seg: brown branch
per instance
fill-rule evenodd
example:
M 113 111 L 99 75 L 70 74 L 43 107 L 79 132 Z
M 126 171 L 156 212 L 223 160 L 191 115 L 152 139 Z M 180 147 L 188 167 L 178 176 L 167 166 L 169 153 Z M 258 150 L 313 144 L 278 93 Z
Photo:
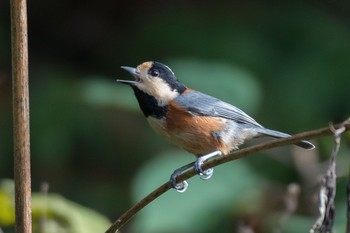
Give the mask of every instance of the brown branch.
M 287 138 L 278 139 L 264 143 L 238 150 L 228 155 L 224 156 L 220 156 L 212 160 L 205 163 L 202 167 L 204 170 L 213 167 L 217 166 L 224 163 L 244 157 L 250 154 L 273 148 L 286 145 L 293 144 L 302 140 L 317 138 L 322 136 L 334 134 L 330 127 L 326 127 L 315 130 L 305 132 L 297 134 Z M 120 218 L 116 220 L 106 232 L 107 233 L 114 233 L 117 231 L 132 218 L 135 214 L 161 195 L 168 191 L 171 187 L 170 181 L 162 185 L 148 195 L 124 213 Z M 191 169 L 177 177 L 177 181 L 181 182 L 190 178 L 196 175 L 195 169 Z M 350 118 L 340 124 L 334 125 L 334 129 L 337 129 L 341 127 L 345 127 L 345 131 L 350 130 Z
M 346 233 L 350 233 L 350 168 L 349 166 L 348 175 L 348 180 L 346 189 L 347 205 L 347 220 Z
M 334 224 L 335 218 L 335 209 L 334 200 L 336 192 L 336 160 L 340 145 L 341 135 L 347 128 L 341 125 L 336 130 L 331 124 L 330 128 L 334 135 L 334 146 L 329 162 L 328 168 L 321 187 L 319 195 L 320 200 L 319 203 L 319 209 L 320 215 L 316 222 L 310 231 L 311 233 L 315 232 L 319 232 L 324 233 L 331 232 Z
M 348 180 L 346 193 L 347 199 L 347 224 L 346 233 L 350 233 L 350 167 L 349 169 Z
M 28 55 L 27 32 L 27 15 L 26 0 L 11 0 L 11 17 L 12 63 L 13 113 L 14 152 L 14 168 L 15 190 L 15 211 L 16 233 L 32 233 L 31 212 L 31 191 L 30 168 L 30 163 L 29 108 L 28 74 Z

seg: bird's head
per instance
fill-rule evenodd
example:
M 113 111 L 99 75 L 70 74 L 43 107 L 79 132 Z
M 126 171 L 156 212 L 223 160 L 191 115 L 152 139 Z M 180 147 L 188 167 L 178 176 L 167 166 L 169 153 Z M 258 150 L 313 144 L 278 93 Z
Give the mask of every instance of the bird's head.
M 171 69 L 167 66 L 161 63 L 153 61 L 150 61 L 142 63 L 135 68 L 126 66 L 122 66 L 121 68 L 129 72 L 134 76 L 135 80 L 116 80 L 121 83 L 130 85 L 135 91 L 140 91 L 148 95 L 153 97 L 157 100 L 160 105 L 166 105 L 172 100 L 181 94 L 186 90 L 186 86 L 178 81 Z

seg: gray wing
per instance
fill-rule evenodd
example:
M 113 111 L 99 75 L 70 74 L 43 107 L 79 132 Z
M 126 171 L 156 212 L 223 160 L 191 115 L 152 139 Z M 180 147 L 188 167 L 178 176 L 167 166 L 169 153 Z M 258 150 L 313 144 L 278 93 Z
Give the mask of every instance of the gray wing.
M 184 108 L 189 112 L 194 115 L 211 116 L 216 117 L 220 117 L 235 121 L 239 123 L 244 124 L 255 127 L 264 128 L 259 124 L 252 118 L 238 108 L 234 106 L 220 100 L 216 98 L 202 93 L 197 91 L 190 91 L 178 97 L 174 100 L 177 104 Z

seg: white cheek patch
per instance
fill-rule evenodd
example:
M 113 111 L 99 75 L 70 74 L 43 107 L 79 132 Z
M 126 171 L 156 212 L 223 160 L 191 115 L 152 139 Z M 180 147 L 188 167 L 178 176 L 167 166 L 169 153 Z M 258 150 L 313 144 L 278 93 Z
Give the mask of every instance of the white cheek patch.
M 179 96 L 179 94 L 176 90 L 172 90 L 168 84 L 162 79 L 155 77 L 150 78 L 152 79 L 145 78 L 147 79 L 143 79 L 140 83 L 136 84 L 139 89 L 144 92 L 156 98 L 160 106 L 164 106 L 168 104 L 169 102 L 170 101 Z

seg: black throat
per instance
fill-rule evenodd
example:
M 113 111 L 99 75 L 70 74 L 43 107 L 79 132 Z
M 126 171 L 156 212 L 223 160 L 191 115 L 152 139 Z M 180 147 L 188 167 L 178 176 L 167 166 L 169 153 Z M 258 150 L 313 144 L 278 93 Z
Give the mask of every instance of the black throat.
M 157 101 L 154 97 L 147 94 L 143 92 L 137 88 L 133 86 L 132 87 L 133 89 L 136 97 L 138 101 L 140 107 L 145 117 L 149 117 L 150 116 L 160 119 L 164 117 L 167 111 L 168 107 L 167 105 L 165 106 L 159 106 Z

